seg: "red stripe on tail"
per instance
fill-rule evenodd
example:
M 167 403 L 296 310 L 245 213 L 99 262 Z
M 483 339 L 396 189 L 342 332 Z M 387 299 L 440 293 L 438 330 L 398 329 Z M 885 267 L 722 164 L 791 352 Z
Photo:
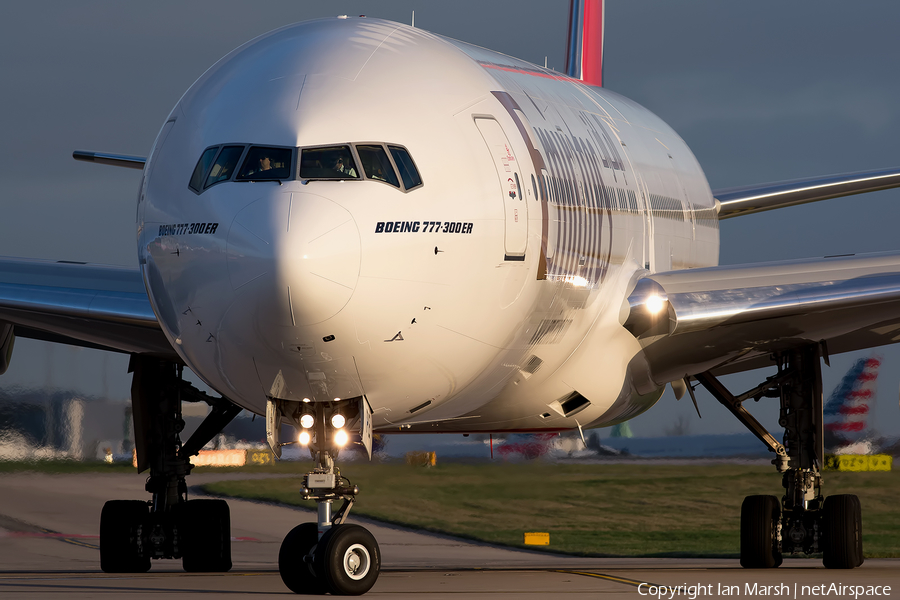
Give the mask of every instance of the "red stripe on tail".
M 589 85 L 602 86 L 603 72 L 603 57 L 604 11 L 603 0 L 585 0 L 584 11 L 584 20 L 582 36 L 582 80 Z

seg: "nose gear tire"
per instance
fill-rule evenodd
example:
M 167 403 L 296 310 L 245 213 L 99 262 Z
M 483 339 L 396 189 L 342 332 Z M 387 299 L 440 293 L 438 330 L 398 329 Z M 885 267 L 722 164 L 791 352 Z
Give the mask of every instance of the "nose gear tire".
M 330 592 L 335 595 L 360 595 L 369 591 L 377 580 L 380 570 L 380 550 L 374 536 L 363 527 L 351 524 L 333 525 L 320 541 L 316 556 L 317 572 L 323 574 Z
M 324 594 L 326 590 L 325 582 L 314 569 L 313 553 L 318 543 L 318 528 L 316 523 L 303 523 L 291 530 L 284 539 L 279 552 L 278 564 L 280 574 L 285 585 L 293 592 L 299 594 Z

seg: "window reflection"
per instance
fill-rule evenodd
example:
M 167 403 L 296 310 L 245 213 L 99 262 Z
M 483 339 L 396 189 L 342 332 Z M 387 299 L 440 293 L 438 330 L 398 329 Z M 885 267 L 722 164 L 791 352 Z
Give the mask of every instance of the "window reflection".
M 332 147 L 308 148 L 301 151 L 299 174 L 300 179 L 359 179 L 358 173 L 349 146 L 336 146 Z
M 364 174 L 366 179 L 383 182 L 396 188 L 408 191 L 422 185 L 422 180 L 408 151 L 405 147 L 371 142 L 357 145 L 349 144 L 300 149 L 297 171 L 299 178 L 306 180 L 360 180 Z M 293 164 L 296 148 L 235 145 L 213 146 L 204 150 L 193 171 L 189 183 L 189 188 L 198 193 L 218 183 L 231 180 L 242 181 L 294 180 Z
M 199 193 L 201 190 L 203 179 L 213 160 L 218 150 L 218 146 L 217 146 L 206 149 L 203 153 L 196 166 L 191 178 L 189 185 L 190 188 Z
M 377 145 L 358 145 L 356 148 L 362 165 L 367 178 L 385 182 L 399 188 L 400 184 L 398 178 L 383 146 Z
M 217 158 L 207 178 L 204 189 L 216 183 L 230 179 L 244 150 L 244 146 L 225 146 Z
M 292 153 L 292 149 L 253 146 L 248 152 L 241 169 L 236 180 L 263 180 L 286 179 L 290 178 L 290 170 Z
M 408 190 L 416 187 L 422 185 L 422 181 L 409 153 L 405 148 L 397 146 L 389 146 L 392 156 L 400 172 L 404 187 Z

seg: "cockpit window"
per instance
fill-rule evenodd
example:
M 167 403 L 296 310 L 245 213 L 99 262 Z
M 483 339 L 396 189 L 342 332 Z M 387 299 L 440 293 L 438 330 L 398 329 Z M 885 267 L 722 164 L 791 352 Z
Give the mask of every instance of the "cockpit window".
M 191 178 L 189 185 L 190 188 L 199 193 L 201 189 L 203 178 L 206 174 L 218 150 L 218 145 L 205 150 L 198 161 Z
M 408 190 L 422 185 L 422 180 L 409 153 L 405 148 L 397 146 L 389 146 L 391 154 L 399 170 L 405 189 Z
M 207 188 L 216 183 L 230 179 L 244 150 L 244 146 L 225 146 L 220 153 L 212 167 L 203 188 Z
M 352 155 L 349 146 L 331 146 L 333 147 L 306 148 L 301 151 L 299 174 L 300 179 L 358 179 L 359 175 Z
M 400 184 L 398 178 L 383 146 L 379 145 L 357 145 L 356 148 L 362 165 L 367 178 L 385 182 L 399 188 Z
M 276 148 L 253 146 L 248 152 L 236 180 L 272 180 L 289 179 L 291 175 L 291 166 L 292 150 L 285 148 Z

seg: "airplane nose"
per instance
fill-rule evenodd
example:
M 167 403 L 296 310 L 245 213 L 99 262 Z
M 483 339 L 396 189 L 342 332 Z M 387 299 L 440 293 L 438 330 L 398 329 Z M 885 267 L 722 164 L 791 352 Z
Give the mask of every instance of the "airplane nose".
M 233 289 L 239 294 L 252 289 L 261 295 L 272 294 L 271 298 L 258 303 L 259 310 L 274 309 L 284 325 L 305 326 L 325 321 L 340 312 L 349 301 L 357 284 L 360 267 L 360 236 L 354 219 L 347 210 L 325 197 L 305 192 L 273 193 L 254 202 L 237 213 L 229 231 L 227 254 L 229 275 Z

